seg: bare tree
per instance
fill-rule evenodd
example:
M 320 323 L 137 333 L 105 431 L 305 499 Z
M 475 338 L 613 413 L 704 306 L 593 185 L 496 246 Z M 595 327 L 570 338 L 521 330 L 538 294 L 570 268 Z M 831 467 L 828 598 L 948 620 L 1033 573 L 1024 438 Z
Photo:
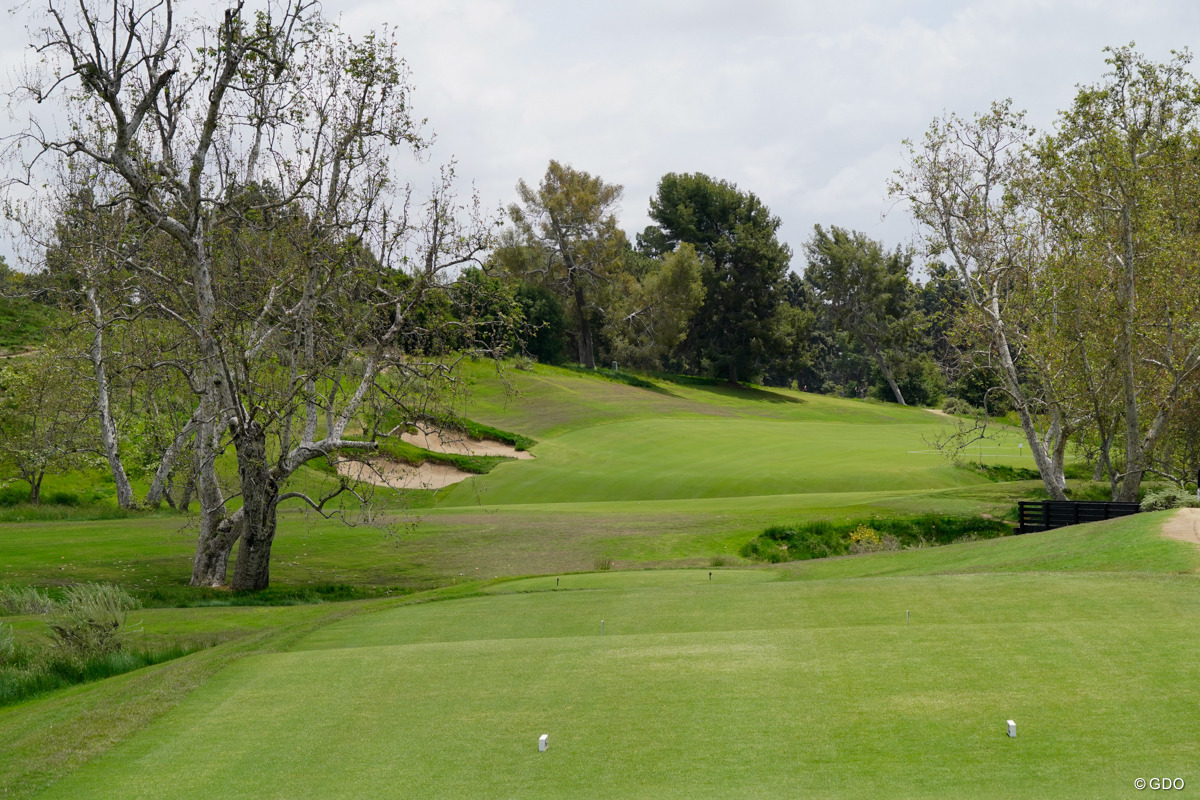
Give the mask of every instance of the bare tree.
M 33 145 L 25 179 L 50 155 L 103 175 L 105 207 L 128 207 L 157 239 L 121 264 L 137 282 L 138 313 L 175 337 L 158 361 L 143 366 L 182 375 L 195 399 L 194 435 L 200 526 L 192 584 L 221 585 L 234 544 L 241 540 L 232 585 L 236 590 L 266 587 L 279 503 L 295 498 L 319 511 L 349 487 L 345 481 L 321 498 L 287 488 L 286 480 L 310 459 L 375 448 L 374 440 L 347 436 L 352 421 L 377 395 L 437 388 L 454 362 L 406 345 L 431 339 L 413 320 L 431 293 L 442 291 L 455 269 L 474 261 L 488 243 L 489 230 L 477 210 L 454 201 L 449 170 L 431 198 L 410 220 L 410 196 L 392 161 L 397 152 L 422 150 L 428 142 L 410 111 L 408 71 L 386 31 L 354 42 L 318 17 L 314 3 L 298 0 L 248 16 L 241 3 L 227 8 L 219 22 L 178 19 L 173 0 L 158 0 L 143 8 L 133 0 L 120 0 L 108 7 L 83 2 L 69 10 L 50 3 L 47 27 L 35 33 L 35 45 L 51 69 L 25 85 L 27 95 L 41 104 L 59 96 L 71 100 L 75 115 L 61 136 L 34 123 L 19 142 Z M 217 462 L 228 443 L 236 453 L 238 510 L 230 513 Z
M 920 146 L 909 142 L 909 166 L 898 173 L 891 187 L 892 195 L 906 201 L 923 231 L 929 256 L 946 259 L 956 270 L 966 295 L 968 308 L 986 346 L 977 361 L 992 362 L 1015 409 L 1047 491 L 1053 499 L 1066 499 L 1063 466 L 1072 423 L 1056 395 L 1051 375 L 1039 369 L 1026 345 L 1029 280 L 1045 255 L 1039 220 L 1018 189 L 1030 166 L 1026 147 L 1031 134 L 1021 115 L 1002 102 L 970 121 L 951 115 L 934 121 Z M 1026 374 L 1022 374 L 1019 362 L 1025 362 Z

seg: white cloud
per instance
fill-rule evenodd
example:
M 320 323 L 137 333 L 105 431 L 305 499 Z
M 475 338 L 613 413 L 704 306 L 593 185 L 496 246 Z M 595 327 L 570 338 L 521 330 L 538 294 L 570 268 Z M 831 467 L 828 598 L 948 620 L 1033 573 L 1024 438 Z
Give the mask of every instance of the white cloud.
M 1182 0 L 1034 0 L 785 2 L 781 0 L 674 0 L 550 2 L 543 0 L 326 0 L 325 10 L 355 34 L 389 23 L 414 72 L 416 109 L 439 135 L 430 164 L 413 168 L 418 186 L 430 177 L 435 163 L 457 157 L 460 177 L 474 181 L 491 207 L 513 200 L 516 180 L 537 181 L 552 157 L 626 186 L 623 223 L 632 234 L 647 224 L 646 206 L 659 178 L 668 171 L 703 171 L 755 192 L 784 220 L 784 235 L 797 250 L 815 223 L 851 226 L 895 244 L 911 236 L 911 225 L 898 213 L 881 222 L 887 178 L 901 162 L 900 139 L 920 136 L 933 117 L 947 110 L 969 115 L 1009 95 L 1042 127 L 1071 99 L 1076 84 L 1098 81 L 1104 70 L 1102 47 L 1134 41 L 1154 59 L 1188 44 L 1200 30 L 1200 5 Z M 2 63 L 10 64 L 24 39 L 18 25 L 0 33 Z

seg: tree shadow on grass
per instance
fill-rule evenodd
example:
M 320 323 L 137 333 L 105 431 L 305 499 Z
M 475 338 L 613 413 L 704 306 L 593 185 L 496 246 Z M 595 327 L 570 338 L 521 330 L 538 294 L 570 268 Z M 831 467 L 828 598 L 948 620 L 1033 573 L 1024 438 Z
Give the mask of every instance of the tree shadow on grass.
M 766 388 L 750 386 L 730 384 L 726 382 L 710 383 L 697 383 L 689 384 L 698 390 L 716 395 L 758 402 L 764 402 L 776 404 L 793 404 L 802 405 L 808 403 L 804 399 L 780 393 Z

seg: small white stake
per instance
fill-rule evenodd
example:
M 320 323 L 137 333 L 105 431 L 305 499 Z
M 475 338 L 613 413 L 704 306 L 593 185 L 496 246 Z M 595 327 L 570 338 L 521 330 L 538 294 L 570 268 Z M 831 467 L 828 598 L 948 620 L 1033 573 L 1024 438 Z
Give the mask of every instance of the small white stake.
M 1016 723 L 1012 720 L 1007 720 L 1007 732 L 1009 737 L 1015 738 L 1017 734 L 1016 733 Z
M 545 752 L 548 748 L 548 734 L 544 734 L 539 737 L 538 742 L 538 748 L 539 752 Z
M 906 626 L 910 624 L 910 611 L 906 610 Z
M 605 634 L 604 633 L 604 620 L 602 620 L 601 623 L 601 635 Z

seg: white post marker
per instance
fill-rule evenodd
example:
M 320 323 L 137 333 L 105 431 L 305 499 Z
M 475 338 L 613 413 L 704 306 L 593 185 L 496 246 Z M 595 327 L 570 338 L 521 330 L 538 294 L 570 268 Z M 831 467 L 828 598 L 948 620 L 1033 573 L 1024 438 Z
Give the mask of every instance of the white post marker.
M 548 734 L 544 734 L 539 737 L 538 742 L 538 748 L 539 752 L 545 752 L 548 748 Z
M 1016 737 L 1016 723 L 1012 720 L 1007 720 L 1007 733 L 1009 737 L 1014 738 Z

